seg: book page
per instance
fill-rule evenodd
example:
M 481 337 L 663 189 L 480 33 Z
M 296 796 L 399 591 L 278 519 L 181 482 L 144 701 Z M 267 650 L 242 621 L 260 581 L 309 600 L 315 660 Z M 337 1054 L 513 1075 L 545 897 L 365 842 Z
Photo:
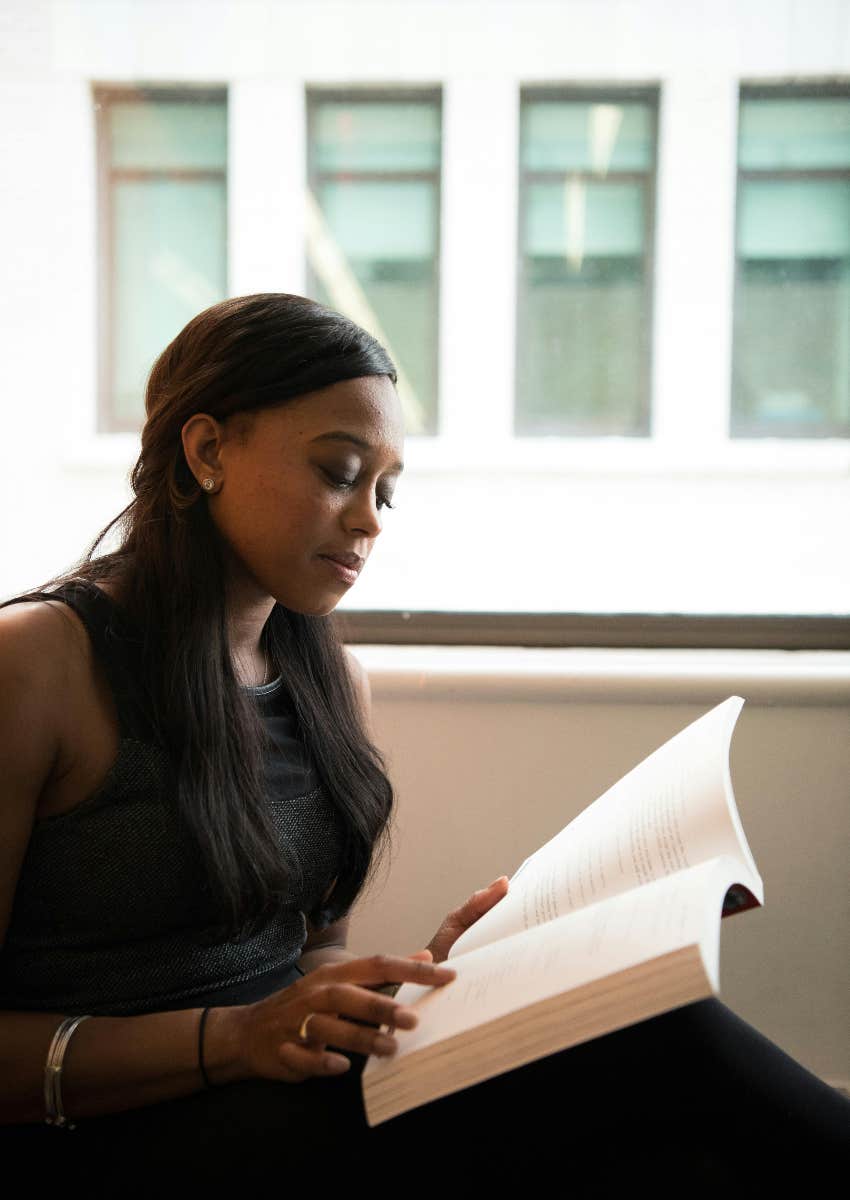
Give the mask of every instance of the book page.
M 740 863 L 724 858 L 710 861 L 598 903 L 548 923 L 458 956 L 452 962 L 458 978 L 438 989 L 405 983 L 398 991 L 396 1000 L 416 1010 L 420 1023 L 412 1030 L 395 1030 L 399 1051 L 390 1059 L 369 1058 L 364 1074 L 372 1074 L 402 1057 L 544 999 L 561 994 L 695 943 L 702 947 L 706 970 L 715 992 L 718 986 L 720 908 L 727 888 L 740 877 Z
M 608 790 L 524 863 L 511 881 L 508 894 L 453 944 L 450 958 L 522 930 L 528 930 L 622 892 L 668 876 L 703 861 L 724 855 L 740 859 L 745 868 L 744 881 L 759 903 L 763 898 L 762 886 L 739 819 L 730 780 L 728 760 L 733 727 L 744 701 L 734 695 L 674 736 Z

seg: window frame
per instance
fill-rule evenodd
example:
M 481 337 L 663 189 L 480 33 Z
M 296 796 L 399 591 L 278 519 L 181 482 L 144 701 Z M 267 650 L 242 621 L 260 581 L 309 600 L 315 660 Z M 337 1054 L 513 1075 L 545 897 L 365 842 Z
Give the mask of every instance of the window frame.
M 442 412 L 440 389 L 440 361 L 441 357 L 440 314 L 444 138 L 443 85 L 395 85 L 384 88 L 372 85 L 352 86 L 306 84 L 305 89 L 305 132 L 306 186 L 318 202 L 318 185 L 343 179 L 354 181 L 385 181 L 390 180 L 419 181 L 433 184 L 435 198 L 433 238 L 435 253 L 433 261 L 433 296 L 430 315 L 434 332 L 432 374 L 435 384 L 433 419 L 433 431 L 419 435 L 428 438 L 439 436 Z M 439 160 L 437 168 L 431 170 L 377 171 L 353 170 L 339 171 L 318 170 L 315 165 L 314 147 L 317 109 L 326 102 L 385 104 L 408 103 L 435 107 L 439 132 Z M 315 295 L 317 278 L 309 257 L 309 249 L 305 242 L 304 255 L 305 294 Z
M 742 289 L 741 260 L 738 249 L 741 224 L 742 182 L 756 181 L 815 180 L 835 179 L 850 183 L 850 166 L 842 168 L 745 168 L 740 165 L 740 146 L 743 103 L 750 100 L 810 100 L 840 98 L 850 102 L 850 80 L 831 77 L 822 81 L 810 79 L 799 82 L 740 81 L 738 89 L 738 112 L 736 134 L 736 169 L 734 233 L 734 275 L 732 309 L 732 340 L 730 360 L 728 435 L 731 442 L 751 439 L 780 438 L 784 440 L 821 441 L 825 439 L 846 439 L 850 434 L 850 427 L 836 423 L 819 425 L 817 432 L 802 432 L 796 426 L 787 434 L 761 422 L 735 418 L 735 392 L 739 345 L 735 333 Z
M 548 83 L 520 84 L 518 93 L 517 152 L 517 212 L 515 293 L 513 438 L 520 440 L 546 435 L 523 433 L 518 429 L 520 406 L 518 383 L 522 350 L 520 343 L 521 301 L 523 294 L 523 235 L 527 212 L 527 183 L 546 182 L 565 178 L 565 171 L 530 171 L 522 166 L 522 128 L 524 107 L 537 101 L 564 101 L 588 104 L 615 104 L 621 101 L 637 101 L 646 103 L 651 125 L 651 162 L 645 172 L 617 171 L 606 174 L 605 178 L 646 184 L 646 203 L 644 215 L 644 254 L 643 305 L 647 315 L 641 398 L 638 416 L 639 428 L 633 431 L 611 433 L 588 428 L 580 432 L 558 434 L 553 436 L 578 441 L 609 436 L 637 440 L 651 440 L 653 436 L 653 398 L 655 321 L 656 215 L 658 191 L 658 151 L 661 87 L 657 84 L 623 82 L 615 84 L 566 84 Z M 584 181 L 594 179 L 593 171 L 587 168 L 569 173 L 578 176 Z
M 226 146 L 225 168 L 161 168 L 114 168 L 109 155 L 109 109 L 113 103 L 137 100 L 141 103 L 160 102 L 193 104 L 204 103 L 228 104 L 228 89 L 226 85 L 130 85 L 93 83 L 92 102 L 94 106 L 97 184 L 97 312 L 96 316 L 97 376 L 96 429 L 97 434 L 138 433 L 139 424 L 116 414 L 113 390 L 115 354 L 111 320 L 115 293 L 114 218 L 113 184 L 116 179 L 135 180 L 158 178 L 219 181 L 224 185 L 225 217 L 227 222 L 229 146 Z M 229 257 L 225 246 L 225 294 L 229 294 Z

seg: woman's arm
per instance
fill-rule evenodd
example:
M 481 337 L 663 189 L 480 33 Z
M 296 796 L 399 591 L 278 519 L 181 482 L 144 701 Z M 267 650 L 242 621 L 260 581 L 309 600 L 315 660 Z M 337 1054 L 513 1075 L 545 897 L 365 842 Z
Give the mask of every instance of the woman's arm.
M 374 989 L 383 985 L 407 981 L 436 986 L 452 981 L 454 972 L 425 961 L 387 956 L 374 956 L 316 968 L 310 975 L 254 1004 L 210 1009 L 204 1036 L 204 1064 L 213 1085 L 258 1078 L 295 1082 L 314 1076 L 338 1074 L 350 1065 L 346 1055 L 325 1050 L 327 1046 L 360 1054 L 392 1054 L 397 1047 L 395 1039 L 380 1032 L 381 1027 L 414 1028 L 417 1015 Z M 136 1108 L 189 1094 L 203 1087 L 198 1054 L 199 1008 L 127 1017 L 93 1017 L 80 1024 L 65 1055 L 62 1076 L 63 1108 L 70 1118 L 81 1118 Z M 0 1123 L 38 1122 L 44 1118 L 43 1087 L 45 1062 L 50 1042 L 64 1014 L 0 1012 L 0 1076 L 3 1080 Z M 299 1032 L 307 1015 L 311 1016 L 308 1041 L 301 1040 Z
M 75 706 L 77 671 L 74 624 L 49 604 L 31 603 L 0 609 L 0 928 L 0 948 L 5 938 L 17 883 L 42 791 L 66 760 L 66 713 Z M 69 1112 L 114 1111 L 193 1091 L 199 1085 L 194 1034 L 200 1013 L 192 1011 L 129 1019 L 93 1019 L 80 1025 L 67 1049 L 62 1092 Z M 50 1043 L 64 1013 L 0 1013 L 0 1122 L 38 1121 L 44 1117 L 44 1067 Z M 224 1040 L 214 1052 L 223 1063 L 229 1053 Z
M 438 986 L 454 976 L 419 960 L 378 956 L 315 967 L 309 976 L 255 1004 L 209 1010 L 203 1053 L 208 1076 L 214 1084 L 253 1077 L 294 1081 L 347 1069 L 348 1058 L 325 1050 L 326 1045 L 363 1054 L 392 1052 L 396 1043 L 378 1031 L 381 1024 L 413 1028 L 416 1016 L 372 989 L 388 982 L 407 980 Z M 66 715 L 77 706 L 74 628 L 49 605 L 37 604 L 0 609 L 0 947 L 4 941 L 20 871 L 41 795 L 56 771 L 61 772 L 73 751 Z M 72 1036 L 63 1064 L 62 1089 L 64 1111 L 73 1119 L 126 1110 L 185 1095 L 203 1087 L 198 1061 L 200 1008 L 130 1017 L 92 1017 L 81 1024 Z M 50 1043 L 65 1013 L 0 1011 L 0 1123 L 38 1122 L 44 1118 L 44 1069 Z M 317 1014 L 310 1022 L 308 1043 L 298 1033 L 307 1014 Z
M 197 1033 L 200 1009 L 125 1018 L 92 1018 L 80 1024 L 73 1035 L 64 1058 L 61 1085 L 64 1112 L 74 1118 L 127 1110 L 192 1093 L 202 1087 L 197 1058 Z M 0 1099 L 0 1123 L 35 1123 L 44 1119 L 44 1069 L 50 1042 L 65 1013 L 25 1013 L 0 1011 L 0 1077 L 4 1078 Z M 205 1047 L 205 1059 L 219 1071 L 226 1071 L 232 1054 L 225 1042 L 223 1028 L 218 1038 Z

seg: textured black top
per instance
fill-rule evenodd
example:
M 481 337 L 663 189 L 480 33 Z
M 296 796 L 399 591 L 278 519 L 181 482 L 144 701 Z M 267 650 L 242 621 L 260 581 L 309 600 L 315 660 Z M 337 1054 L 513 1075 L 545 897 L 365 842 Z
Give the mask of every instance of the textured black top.
M 304 867 L 303 878 L 295 879 L 276 916 L 256 934 L 242 941 L 211 941 L 214 913 L 205 908 L 203 878 L 197 852 L 176 819 L 174 768 L 168 754 L 149 737 L 131 674 L 127 635 L 120 611 L 105 593 L 87 581 L 75 581 L 51 594 L 69 604 L 82 618 L 116 698 L 121 739 L 117 757 L 99 790 L 71 811 L 36 822 L 20 874 L 6 940 L 0 952 L 0 1009 L 122 1015 L 215 1003 L 246 1002 L 298 978 L 297 960 L 306 937 L 305 914 L 313 914 L 337 874 L 343 834 L 333 804 L 324 796 L 297 730 L 296 716 L 282 679 L 252 690 L 274 744 L 266 759 L 267 794 L 277 837 L 295 850 Z

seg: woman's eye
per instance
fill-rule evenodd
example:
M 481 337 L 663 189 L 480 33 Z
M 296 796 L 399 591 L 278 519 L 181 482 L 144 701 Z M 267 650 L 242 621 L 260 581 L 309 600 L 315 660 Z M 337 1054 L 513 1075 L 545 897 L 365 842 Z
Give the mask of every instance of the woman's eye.
M 320 470 L 333 488 L 340 489 L 349 489 L 357 486 L 359 477 L 357 472 L 353 473 L 336 470 L 321 465 Z M 376 494 L 377 509 L 391 509 L 395 507 L 392 501 L 392 492 L 378 492 Z
M 333 471 L 327 468 L 322 468 L 323 473 L 332 485 L 340 488 L 353 486 L 356 482 L 356 477 L 348 474 Z

